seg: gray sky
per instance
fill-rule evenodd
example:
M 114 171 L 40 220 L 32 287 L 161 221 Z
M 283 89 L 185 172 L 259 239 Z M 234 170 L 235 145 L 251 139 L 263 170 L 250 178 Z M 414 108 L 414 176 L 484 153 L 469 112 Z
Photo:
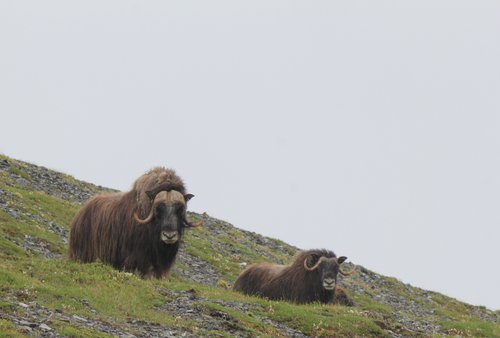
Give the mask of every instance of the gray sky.
M 499 310 L 500 166 L 500 1 L 183 1 L 173 2 L 105 1 L 0 1 L 0 153 L 57 169 L 94 183 L 125 190 L 147 169 L 160 164 L 176 169 L 196 196 L 190 204 L 191 211 L 206 212 L 248 230 L 279 238 L 303 248 L 327 247 L 363 266 L 421 287 L 439 291 L 465 301 Z

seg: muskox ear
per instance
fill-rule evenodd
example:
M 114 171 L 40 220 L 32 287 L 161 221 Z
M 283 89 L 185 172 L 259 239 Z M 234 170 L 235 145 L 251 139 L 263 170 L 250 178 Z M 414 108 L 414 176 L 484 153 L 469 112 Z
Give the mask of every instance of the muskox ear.
M 188 201 L 196 195 L 190 194 L 185 194 L 184 197 L 186 202 Z
M 341 264 L 346 260 L 347 260 L 347 257 L 346 256 L 342 256 L 337 259 L 337 263 L 340 265 Z

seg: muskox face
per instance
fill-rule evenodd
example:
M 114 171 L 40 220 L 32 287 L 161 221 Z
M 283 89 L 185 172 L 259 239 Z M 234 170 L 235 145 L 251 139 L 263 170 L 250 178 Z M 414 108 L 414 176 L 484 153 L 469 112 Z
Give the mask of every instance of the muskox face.
M 184 227 L 190 225 L 186 218 L 186 203 L 193 195 L 190 194 L 185 196 L 179 192 L 174 190 L 169 191 L 161 191 L 154 196 L 151 196 L 152 204 L 149 214 L 143 221 L 135 214 L 136 221 L 140 224 L 151 224 L 148 226 L 153 226 L 159 230 L 160 240 L 167 244 L 173 244 L 180 240 L 183 233 Z
M 340 265 L 348 258 L 344 256 L 338 257 L 328 257 L 320 256 L 322 257 L 313 256 L 305 259 L 304 264 L 304 268 L 312 273 L 314 273 L 319 277 L 318 281 L 323 289 L 330 291 L 334 291 L 337 283 L 337 279 L 339 272 L 344 275 L 352 274 L 352 272 L 347 273 L 340 270 Z
M 172 244 L 178 241 L 182 235 L 183 225 L 183 220 L 185 212 L 185 205 L 181 203 L 171 203 L 161 202 L 157 204 L 154 212 L 154 216 L 155 222 L 159 225 L 160 231 L 160 239 L 167 244 Z
M 321 275 L 322 285 L 325 290 L 334 290 L 336 284 L 340 266 L 340 264 L 347 258 L 343 256 L 336 260 L 335 258 L 325 259 L 320 265 L 318 269 Z

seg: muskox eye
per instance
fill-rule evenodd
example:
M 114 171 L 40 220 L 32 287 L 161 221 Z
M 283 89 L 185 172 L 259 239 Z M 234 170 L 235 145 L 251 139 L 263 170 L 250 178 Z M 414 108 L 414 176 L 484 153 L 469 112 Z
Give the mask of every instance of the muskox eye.
M 185 209 L 183 205 L 179 205 L 178 209 L 177 207 L 177 212 L 179 215 L 183 215 L 186 211 L 186 207 Z
M 163 204 L 159 204 L 156 208 L 156 212 L 157 214 L 161 214 L 165 212 L 165 205 Z

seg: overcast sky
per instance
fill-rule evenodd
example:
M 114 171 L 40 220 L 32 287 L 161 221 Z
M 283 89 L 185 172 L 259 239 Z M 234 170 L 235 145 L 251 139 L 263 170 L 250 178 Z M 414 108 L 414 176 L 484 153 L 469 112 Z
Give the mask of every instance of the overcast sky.
M 0 1 L 0 153 L 59 170 L 87 181 L 125 191 L 148 168 L 159 165 L 175 168 L 195 196 L 189 209 L 224 219 L 244 229 L 279 238 L 302 248 L 327 247 L 363 266 L 423 288 L 439 291 L 470 303 L 500 309 L 500 248 L 500 1 L 176 1 Z

